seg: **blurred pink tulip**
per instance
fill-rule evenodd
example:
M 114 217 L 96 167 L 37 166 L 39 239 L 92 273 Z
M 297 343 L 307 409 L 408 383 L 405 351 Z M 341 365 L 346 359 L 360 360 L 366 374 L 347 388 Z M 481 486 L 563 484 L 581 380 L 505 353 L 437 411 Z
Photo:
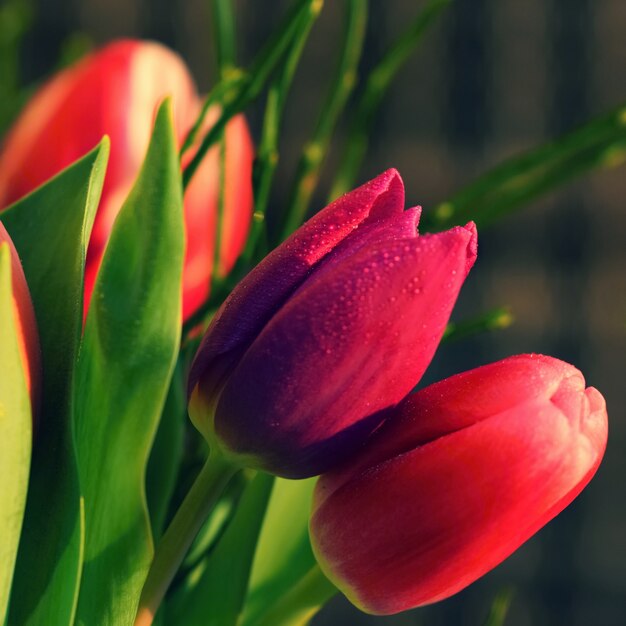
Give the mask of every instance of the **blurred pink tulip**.
M 356 458 L 333 473 L 322 476 L 316 488 L 310 528 L 313 549 L 323 571 L 355 605 L 372 614 L 391 614 L 447 598 L 495 567 L 562 510 L 580 493 L 598 468 L 607 442 L 607 417 L 604 399 L 595 388 L 585 388 L 584 378 L 576 368 L 561 361 L 540 355 L 520 355 L 448 378 L 411 395 L 387 415 L 387 419 Z
M 180 57 L 160 44 L 135 40 L 121 40 L 110 44 L 53 77 L 34 95 L 9 133 L 0 156 L 0 207 L 4 207 L 31 191 L 88 151 L 106 134 L 111 138 L 111 152 L 102 197 L 95 221 L 88 252 L 85 283 L 85 302 L 88 306 L 99 266 L 114 220 L 135 179 L 146 152 L 156 110 L 163 97 L 172 96 L 177 134 L 181 142 L 198 116 L 201 102 L 190 74 Z M 185 216 L 187 239 L 183 294 L 183 318 L 188 318 L 204 301 L 208 295 L 214 260 L 214 248 L 220 178 L 219 148 L 215 147 L 209 153 L 191 182 L 185 197 Z M 227 272 L 234 264 L 245 243 L 252 211 L 251 175 L 253 148 L 245 120 L 238 115 L 226 127 L 224 218 L 219 273 Z

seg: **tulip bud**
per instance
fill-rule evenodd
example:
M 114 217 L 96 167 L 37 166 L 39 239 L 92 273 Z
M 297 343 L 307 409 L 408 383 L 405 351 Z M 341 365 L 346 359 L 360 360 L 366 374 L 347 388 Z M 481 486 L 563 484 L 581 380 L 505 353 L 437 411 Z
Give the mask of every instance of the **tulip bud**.
M 429 363 L 440 340 L 460 288 L 476 256 L 476 232 L 473 224 L 434 235 L 417 236 L 418 207 L 404 211 L 404 187 L 398 172 L 391 169 L 322 210 L 258 265 L 236 288 L 217 313 L 202 342 L 190 372 L 190 414 L 198 430 L 244 464 L 291 478 L 315 475 L 336 464 L 359 445 L 381 422 L 381 412 L 400 401 L 416 385 Z
M 11 256 L 11 279 L 13 299 L 13 306 L 17 329 L 18 346 L 22 360 L 26 385 L 30 396 L 33 415 L 36 415 L 38 406 L 40 383 L 40 355 L 38 335 L 34 311 L 28 287 L 19 257 L 8 233 L 0 221 L 0 246 L 8 245 Z
M 69 68 L 58 73 L 35 94 L 9 133 L 0 157 L 0 207 L 4 207 L 31 191 L 88 151 L 107 133 L 111 138 L 111 152 L 103 190 L 88 249 L 85 282 L 85 301 L 88 305 L 101 261 L 115 218 L 134 182 L 146 152 L 156 111 L 163 97 L 172 96 L 176 131 L 181 143 L 201 110 L 201 103 L 191 76 L 179 56 L 159 44 L 134 40 L 121 40 L 108 45 Z M 187 189 L 185 204 L 187 243 L 183 281 L 183 319 L 188 318 L 206 299 L 213 270 L 215 237 L 220 181 L 219 146 L 209 152 Z M 224 210 L 219 271 L 223 273 L 231 269 L 246 240 L 252 209 L 251 173 L 253 152 L 250 136 L 243 116 L 237 116 L 226 127 Z M 208 117 L 214 121 L 218 111 L 211 111 Z
M 388 414 L 388 419 L 354 460 L 317 481 L 310 530 L 313 548 L 323 572 L 358 606 L 369 613 L 390 614 L 448 598 L 496 566 L 569 504 L 592 478 L 603 456 L 607 437 L 607 417 L 604 399 L 595 388 L 585 388 L 584 378 L 576 368 L 553 358 L 537 355 L 520 355 L 454 376 L 414 393 Z

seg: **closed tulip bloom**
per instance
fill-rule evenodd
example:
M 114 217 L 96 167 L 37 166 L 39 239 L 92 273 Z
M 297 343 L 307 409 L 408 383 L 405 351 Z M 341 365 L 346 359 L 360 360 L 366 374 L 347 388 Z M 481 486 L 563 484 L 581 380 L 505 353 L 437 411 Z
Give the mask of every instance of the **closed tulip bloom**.
M 8 233 L 0 221 L 0 246 L 8 245 L 11 257 L 11 279 L 13 302 L 13 307 L 17 329 L 17 340 L 23 365 L 25 380 L 30 397 L 33 414 L 36 415 L 39 400 L 40 386 L 40 355 L 39 340 L 34 311 L 28 287 L 19 257 Z
M 111 152 L 102 195 L 94 225 L 88 251 L 85 284 L 85 303 L 89 302 L 102 256 L 116 216 L 134 182 L 146 152 L 157 107 L 165 96 L 172 96 L 176 132 L 181 142 L 198 116 L 201 103 L 191 76 L 179 56 L 157 43 L 134 40 L 121 40 L 110 44 L 56 75 L 36 93 L 10 131 L 0 155 L 0 209 L 31 191 L 94 147 L 106 133 L 111 138 Z M 183 318 L 188 318 L 207 298 L 214 260 L 214 248 L 220 180 L 219 148 L 215 147 L 207 156 L 191 182 L 185 196 L 185 217 L 187 244 L 183 282 Z M 219 272 L 229 271 L 246 241 L 252 209 L 251 173 L 253 149 L 244 117 L 238 115 L 226 127 L 224 214 Z M 209 119 L 215 119 L 218 111 L 212 111 Z
M 476 257 L 476 232 L 473 224 L 434 235 L 418 236 L 419 207 L 404 211 L 404 187 L 397 171 L 391 170 L 332 203 L 310 220 L 264 260 L 236 288 L 217 313 L 202 342 L 190 374 L 190 415 L 199 430 L 242 464 L 292 478 L 312 476 L 330 468 L 358 446 L 380 424 L 382 411 L 399 402 L 417 383 L 429 363 L 440 340 L 460 288 Z
M 595 388 L 586 388 L 582 374 L 574 367 L 551 357 L 525 354 L 472 370 L 436 383 L 414 394 L 389 413 L 387 420 L 355 460 L 320 479 L 316 487 L 310 529 L 313 548 L 323 572 L 358 606 L 369 613 L 390 614 L 448 598 L 496 566 L 563 509 L 580 493 L 598 468 L 606 446 L 607 417 L 604 399 Z

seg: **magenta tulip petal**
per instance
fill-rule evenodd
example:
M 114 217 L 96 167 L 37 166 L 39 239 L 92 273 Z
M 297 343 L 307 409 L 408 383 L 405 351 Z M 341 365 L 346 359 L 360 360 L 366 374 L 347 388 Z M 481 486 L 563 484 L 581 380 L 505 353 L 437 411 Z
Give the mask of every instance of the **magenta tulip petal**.
M 311 276 L 268 323 L 232 373 L 217 404 L 215 431 L 227 448 L 265 470 L 295 478 L 322 472 L 356 447 L 381 422 L 380 412 L 399 402 L 419 381 L 438 345 L 466 273 L 467 263 L 475 258 L 475 228 L 471 225 L 435 235 L 398 239 L 417 214 L 412 210 L 386 220 L 387 240 L 382 240 L 376 229 L 364 230 L 365 246 L 354 244 L 355 254 L 341 254 Z
M 594 475 L 604 453 L 607 433 L 606 409 L 602 396 L 593 388 L 585 389 L 583 376 L 574 368 L 548 357 L 522 356 L 455 376 L 414 394 L 399 406 L 397 412 L 372 439 L 371 446 L 385 452 L 372 465 L 357 460 L 351 473 L 347 467 L 319 479 L 311 524 L 311 537 L 316 556 L 325 573 L 358 606 L 371 613 L 389 614 L 437 601 L 454 594 L 496 566 L 574 499 Z M 401 441 L 401 428 L 408 428 L 406 441 Z M 420 426 L 423 416 L 427 426 Z
M 201 379 L 204 394 L 211 396 L 220 385 L 223 378 L 235 359 L 243 353 L 268 321 L 280 308 L 298 286 L 306 279 L 312 268 L 360 226 L 402 212 L 404 203 L 404 186 L 396 170 L 391 169 L 353 191 L 341 197 L 313 217 L 249 273 L 226 300 L 214 318 L 195 359 L 189 377 L 189 394 Z

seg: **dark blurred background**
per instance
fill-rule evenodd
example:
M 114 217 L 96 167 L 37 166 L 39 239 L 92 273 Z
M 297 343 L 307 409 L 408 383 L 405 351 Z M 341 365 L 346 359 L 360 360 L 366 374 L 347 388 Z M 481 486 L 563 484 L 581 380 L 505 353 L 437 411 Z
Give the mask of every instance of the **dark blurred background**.
M 606 457 L 595 479 L 578 500 L 495 571 L 447 602 L 385 619 L 363 616 L 339 597 L 315 619 L 316 626 L 383 624 L 396 625 L 453 626 L 482 624 L 495 594 L 506 585 L 515 590 L 506 626 L 623 626 L 626 622 L 626 382 L 626 167 L 592 173 L 481 231 L 479 262 L 468 279 L 454 316 L 459 320 L 503 304 L 510 306 L 517 322 L 509 329 L 443 345 L 427 375 L 429 381 L 515 353 L 535 351 L 550 354 L 576 364 L 607 398 L 611 432 Z M 359 180 L 369 179 L 388 167 L 397 166 L 405 180 L 408 204 L 421 204 L 426 211 L 505 158 L 550 139 L 626 101 L 626 2 L 619 0 L 456 0 L 434 27 L 396 80 L 372 129 L 370 151 Z M 84 49 L 124 35 L 154 38 L 175 48 L 188 62 L 202 90 L 209 88 L 215 75 L 208 0 L 54 0 L 30 0 L 30 27 L 20 46 L 20 80 L 27 84 L 44 78 L 60 61 Z M 280 163 L 272 205 L 280 208 L 288 194 L 291 177 L 303 143 L 308 139 L 336 61 L 342 25 L 342 2 L 328 0 L 313 32 L 287 106 Z M 361 74 L 365 73 L 424 3 L 399 0 L 373 0 Z M 238 61 L 245 67 L 277 22 L 289 2 L 237 1 L 239 35 Z M 258 137 L 262 108 L 249 111 L 253 132 Z M 334 154 L 324 170 L 323 184 L 331 181 Z M 328 187 L 323 185 L 315 206 L 324 205 Z

